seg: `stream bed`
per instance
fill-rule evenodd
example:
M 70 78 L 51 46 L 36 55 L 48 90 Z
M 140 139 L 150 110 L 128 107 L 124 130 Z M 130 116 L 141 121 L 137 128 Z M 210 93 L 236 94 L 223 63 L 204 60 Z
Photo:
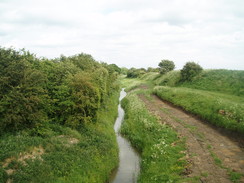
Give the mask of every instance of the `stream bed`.
M 121 101 L 126 95 L 126 93 L 123 88 L 120 94 L 118 109 L 118 116 L 115 123 L 114 128 L 116 135 L 117 141 L 119 148 L 119 164 L 118 168 L 114 171 L 110 178 L 109 183 L 135 183 L 137 182 L 137 178 L 140 171 L 140 157 L 139 155 L 131 145 L 129 141 L 120 135 L 119 130 L 123 121 L 124 117 L 124 111 L 122 107 L 121 106 Z

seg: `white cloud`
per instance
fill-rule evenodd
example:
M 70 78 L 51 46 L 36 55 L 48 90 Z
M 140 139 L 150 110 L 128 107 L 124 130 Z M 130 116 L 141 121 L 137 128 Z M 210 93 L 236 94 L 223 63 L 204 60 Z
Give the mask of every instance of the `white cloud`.
M 225 0 L 217 0 L 213 1 L 207 0 L 190 0 L 186 1 L 178 0 L 173 0 L 169 1 L 163 0 L 92 0 L 88 1 L 80 0 L 44 0 L 40 1 L 34 0 L 0 0 L 0 45 L 3 46 L 20 48 L 24 47 L 40 56 L 53 58 L 61 54 L 70 55 L 82 52 L 92 54 L 96 59 L 128 67 L 147 67 L 151 66 L 156 67 L 161 59 L 170 59 L 174 61 L 179 70 L 187 61 L 192 60 L 199 62 L 204 68 L 213 68 L 244 69 L 244 28 L 244 1 L 240 0 L 229 1 Z

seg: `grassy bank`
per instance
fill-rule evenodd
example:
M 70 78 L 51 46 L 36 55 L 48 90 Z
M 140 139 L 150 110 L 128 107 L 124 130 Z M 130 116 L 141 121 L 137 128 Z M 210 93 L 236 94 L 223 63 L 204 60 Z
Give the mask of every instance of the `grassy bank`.
M 150 73 L 145 74 L 142 78 L 144 79 L 153 81 L 156 85 L 175 87 L 184 87 L 209 91 L 213 91 L 226 94 L 240 96 L 244 96 L 244 71 L 230 70 L 224 70 L 218 69 L 220 70 L 205 70 L 199 75 L 195 77 L 194 77 L 192 81 L 188 81 L 182 82 L 180 80 L 180 71 L 172 71 L 167 73 L 163 75 L 160 74 Z
M 160 124 L 156 116 L 150 114 L 146 108 L 143 102 L 141 102 L 136 93 L 138 91 L 133 91 L 122 101 L 122 105 L 125 110 L 125 120 L 122 126 L 121 133 L 127 137 L 131 142 L 136 149 L 141 152 L 142 161 L 141 162 L 141 170 L 138 182 L 143 183 L 154 183 L 171 182 L 175 182 L 181 180 L 183 181 L 180 175 L 184 169 L 185 163 L 182 159 L 184 157 L 184 153 L 181 153 L 185 150 L 184 143 L 177 136 L 176 132 L 166 125 Z
M 42 136 L 38 136 L 33 134 L 32 130 L 26 130 L 19 132 L 16 134 L 6 134 L 1 137 L 0 146 L 0 182 L 6 182 L 7 180 L 11 180 L 16 183 L 39 182 L 47 183 L 50 182 L 71 182 L 92 183 L 105 182 L 108 178 L 112 169 L 116 168 L 118 161 L 118 149 L 113 128 L 114 121 L 117 115 L 118 93 L 117 93 L 106 102 L 108 103 L 98 110 L 98 119 L 96 123 L 92 123 L 86 124 L 78 130 L 73 130 L 70 128 L 55 124 L 38 128 Z
M 132 78 L 134 79 L 128 78 L 123 78 L 121 81 L 121 85 L 123 89 L 124 87 L 126 92 L 132 90 L 136 88 L 144 83 L 145 83 L 147 82 L 140 79 L 138 79 Z
M 244 134 L 244 100 L 242 97 L 238 97 L 233 95 L 228 95 L 217 93 L 187 88 L 173 87 L 165 87 L 155 87 L 154 92 L 157 96 L 174 104 L 181 107 L 185 110 L 194 114 L 204 119 L 217 126 L 225 128 L 229 130 L 236 131 Z

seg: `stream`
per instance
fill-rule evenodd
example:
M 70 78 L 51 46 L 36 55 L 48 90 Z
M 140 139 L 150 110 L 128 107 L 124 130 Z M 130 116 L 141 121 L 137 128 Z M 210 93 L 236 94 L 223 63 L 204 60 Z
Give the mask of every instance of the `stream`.
M 124 111 L 122 107 L 121 106 L 121 101 L 126 95 L 126 93 L 123 88 L 120 94 L 118 109 L 118 116 L 115 123 L 114 128 L 116 135 L 117 141 L 119 148 L 119 165 L 117 169 L 113 172 L 110 178 L 109 183 L 136 183 L 137 181 L 137 177 L 140 171 L 140 157 L 139 155 L 131 145 L 129 141 L 120 135 L 119 130 L 123 121 L 124 117 Z

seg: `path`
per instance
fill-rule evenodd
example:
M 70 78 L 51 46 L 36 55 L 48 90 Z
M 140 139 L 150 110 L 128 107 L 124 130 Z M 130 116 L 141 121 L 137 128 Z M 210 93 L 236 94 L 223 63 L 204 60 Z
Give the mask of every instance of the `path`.
M 162 123 L 165 123 L 173 127 L 178 133 L 180 137 L 186 137 L 187 153 L 187 161 L 189 162 L 189 166 L 185 172 L 185 176 L 189 177 L 193 177 L 197 176 L 200 177 L 199 182 L 216 183 L 227 183 L 231 182 L 229 172 L 240 172 L 244 173 L 244 150 L 238 142 L 234 141 L 223 135 L 202 121 L 190 115 L 178 108 L 163 101 L 156 96 L 153 95 L 151 99 L 143 95 L 139 95 L 140 99 L 145 103 L 149 111 L 155 114 L 161 118 Z M 244 182 L 243 177 L 239 182 Z

